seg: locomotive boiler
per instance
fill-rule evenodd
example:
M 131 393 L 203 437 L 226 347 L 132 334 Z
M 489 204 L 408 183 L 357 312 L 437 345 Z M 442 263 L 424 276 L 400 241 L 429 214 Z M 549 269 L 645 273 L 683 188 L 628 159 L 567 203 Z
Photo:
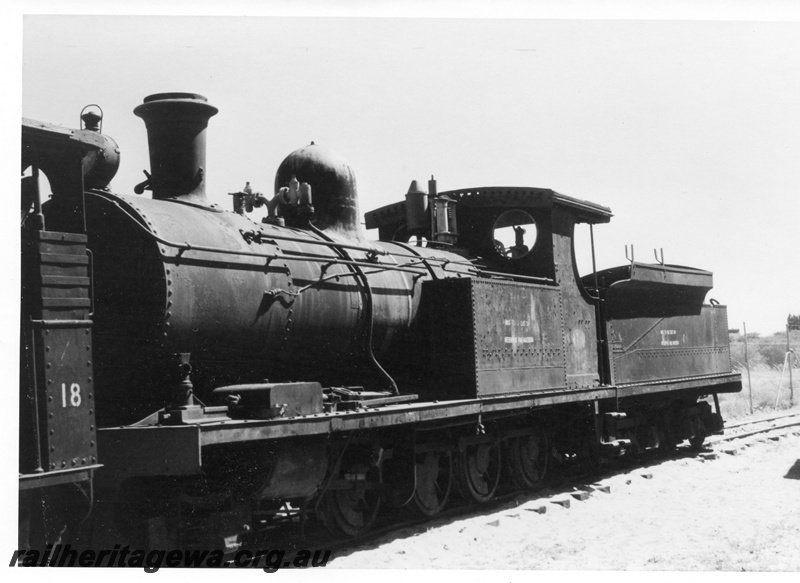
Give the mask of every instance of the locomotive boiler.
M 409 507 L 431 517 L 456 497 L 479 503 L 492 499 L 505 480 L 522 490 L 540 486 L 550 464 L 589 459 L 596 462 L 628 452 L 672 448 L 686 438 L 698 448 L 706 435 L 723 429 L 716 394 L 741 390 L 740 377 L 731 372 L 725 306 L 703 303 L 712 285 L 712 273 L 688 267 L 634 263 L 580 277 L 574 260 L 574 226 L 608 223 L 610 209 L 539 187 L 481 187 L 440 192 L 433 177 L 425 192 L 415 180 L 402 201 L 365 214 L 367 229 L 378 229 L 379 241 L 368 241 L 362 230 L 354 171 L 336 155 L 313 143 L 290 154 L 277 169 L 273 193 L 232 192 L 233 212 L 209 203 L 206 194 L 206 129 L 217 109 L 196 93 L 150 95 L 134 111 L 147 125 L 151 169 L 132 196 L 109 190 L 120 152 L 90 116 L 86 129 L 70 131 L 25 119 L 23 168 L 48 175 L 54 196 L 42 205 L 32 185 L 23 213 L 23 239 L 30 240 L 29 275 L 23 278 L 23 312 L 23 331 L 70 331 L 27 343 L 22 362 L 31 372 L 21 390 L 34 407 L 20 441 L 42 459 L 50 443 L 41 438 L 65 411 L 91 426 L 73 438 L 76 448 L 92 451 L 88 457 L 66 453 L 43 473 L 75 459 L 93 485 L 92 519 L 77 537 L 84 541 L 131 539 L 145 546 L 167 541 L 235 548 L 269 525 L 278 511 L 318 517 L 332 532 L 349 537 L 367 531 L 384 505 Z M 91 388 L 79 405 L 63 400 L 63 411 L 42 406 L 72 384 Z M 78 372 L 63 383 L 51 373 L 52 356 L 61 346 Z M 41 268 L 57 259 L 82 271 L 56 276 Z M 57 319 L 37 313 L 57 296 L 66 307 Z M 71 251 L 46 249 L 50 241 L 74 241 Z M 67 352 L 77 334 L 84 334 L 83 353 Z M 264 217 L 249 213 L 260 206 Z
M 283 225 L 261 223 L 211 205 L 205 197 L 205 123 L 217 110 L 196 95 L 172 94 L 149 97 L 136 111 L 148 124 L 152 173 L 140 189 L 152 190 L 152 199 L 97 191 L 86 194 L 86 218 L 94 268 L 94 332 L 97 381 L 110 388 L 97 398 L 100 423 L 133 423 L 162 406 L 173 397 L 164 390 L 165 380 L 180 367 L 179 354 L 191 360 L 193 391 L 202 395 L 221 385 L 311 378 L 325 386 L 350 384 L 354 368 L 363 370 L 363 384 L 397 394 L 397 387 L 382 366 L 398 370 L 419 305 L 421 282 L 432 277 L 457 277 L 473 269 L 462 257 L 450 254 L 447 267 L 424 268 L 425 258 L 442 252 L 390 242 L 366 243 L 359 221 L 355 176 L 349 167 L 324 149 L 312 144 L 289 155 L 277 172 L 276 189 L 287 188 L 280 203 Z

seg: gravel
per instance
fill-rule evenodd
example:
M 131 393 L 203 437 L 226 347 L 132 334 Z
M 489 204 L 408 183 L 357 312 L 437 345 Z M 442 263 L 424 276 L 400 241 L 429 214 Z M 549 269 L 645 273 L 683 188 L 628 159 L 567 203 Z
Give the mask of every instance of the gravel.
M 567 490 L 544 492 L 499 511 L 452 520 L 438 520 L 420 528 L 398 531 L 370 546 L 333 559 L 328 568 L 575 570 L 764 571 L 800 571 L 800 438 L 797 434 L 777 439 L 762 439 L 745 448 L 722 443 L 698 456 L 664 460 L 601 480 L 611 493 L 594 490 L 584 501 Z M 569 498 L 569 508 L 552 502 Z

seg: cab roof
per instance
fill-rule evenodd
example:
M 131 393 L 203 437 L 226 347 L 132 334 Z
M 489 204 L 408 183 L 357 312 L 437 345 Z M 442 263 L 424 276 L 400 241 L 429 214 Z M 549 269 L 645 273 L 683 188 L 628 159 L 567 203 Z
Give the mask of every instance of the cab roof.
M 587 201 L 560 194 L 550 189 L 527 187 L 514 187 L 492 186 L 486 187 L 470 188 L 440 192 L 438 196 L 446 196 L 455 201 L 458 207 L 477 208 L 503 207 L 514 208 L 564 208 L 574 213 L 576 217 L 576 222 L 593 224 L 608 223 L 613 215 L 610 208 Z M 366 228 L 372 229 L 406 222 L 405 200 L 373 210 L 365 214 Z

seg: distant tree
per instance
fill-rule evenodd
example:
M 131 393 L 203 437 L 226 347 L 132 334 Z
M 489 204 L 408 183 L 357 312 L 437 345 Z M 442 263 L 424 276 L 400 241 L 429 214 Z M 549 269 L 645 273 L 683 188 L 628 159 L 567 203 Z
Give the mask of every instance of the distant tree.
M 773 368 L 782 366 L 785 358 L 785 346 L 780 344 L 772 343 L 766 343 L 758 345 L 757 349 L 762 358 L 764 363 Z
M 787 320 L 787 325 L 790 330 L 800 330 L 800 314 L 796 315 L 789 314 Z

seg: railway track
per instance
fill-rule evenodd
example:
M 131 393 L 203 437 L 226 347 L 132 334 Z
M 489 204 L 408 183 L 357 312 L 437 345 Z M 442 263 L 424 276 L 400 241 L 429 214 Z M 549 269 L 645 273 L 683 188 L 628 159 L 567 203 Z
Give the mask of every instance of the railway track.
M 708 446 L 729 442 L 771 432 L 776 432 L 782 430 L 800 426 L 800 412 L 795 411 L 793 412 L 783 413 L 757 419 L 747 419 L 727 424 L 723 435 L 713 436 L 707 439 L 705 443 Z
M 800 432 L 800 410 L 756 419 L 747 419 L 727 424 L 725 434 L 707 438 L 701 451 L 694 451 L 686 444 L 669 453 L 647 453 L 628 459 L 615 460 L 594 469 L 569 469 L 554 473 L 541 488 L 534 491 L 505 491 L 488 502 L 480 505 L 458 504 L 446 509 L 433 518 L 419 517 L 406 508 L 385 510 L 370 532 L 362 536 L 344 540 L 336 540 L 313 518 L 301 526 L 299 517 L 290 513 L 286 518 L 286 523 L 254 538 L 251 544 L 259 548 L 269 548 L 269 541 L 281 540 L 289 553 L 296 549 L 331 549 L 333 558 L 344 556 L 385 543 L 387 539 L 410 536 L 460 520 L 521 508 L 527 511 L 543 513 L 555 505 L 566 507 L 595 495 L 603 496 L 612 494 L 620 479 L 628 483 L 635 479 L 651 479 L 653 475 L 649 468 L 667 460 L 696 458 L 706 461 L 716 459 L 722 453 L 733 454 L 759 440 L 759 435 L 765 439 L 776 439 L 783 435 Z

